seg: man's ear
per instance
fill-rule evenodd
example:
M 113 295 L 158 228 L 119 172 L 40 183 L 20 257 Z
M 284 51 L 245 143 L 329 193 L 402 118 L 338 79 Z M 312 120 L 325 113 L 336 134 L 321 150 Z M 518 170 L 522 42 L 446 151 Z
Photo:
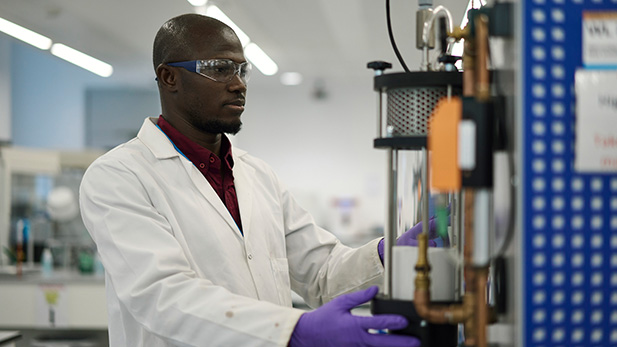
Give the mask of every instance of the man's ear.
M 168 66 L 169 65 L 161 64 L 156 68 L 156 73 L 157 79 L 159 86 L 170 91 L 176 91 L 178 87 L 177 85 L 178 83 L 177 69 L 173 69 Z

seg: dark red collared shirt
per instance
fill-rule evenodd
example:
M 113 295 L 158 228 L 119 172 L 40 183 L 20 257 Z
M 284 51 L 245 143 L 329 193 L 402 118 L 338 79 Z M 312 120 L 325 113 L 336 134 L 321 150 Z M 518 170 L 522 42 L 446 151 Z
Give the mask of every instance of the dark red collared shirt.
M 196 166 L 210 184 L 230 213 L 242 233 L 242 227 L 237 196 L 235 189 L 232 169 L 234 164 L 231 148 L 231 144 L 228 138 L 224 134 L 222 137 L 220 154 L 221 153 L 222 160 L 209 150 L 197 144 L 188 138 L 173 127 L 160 115 L 157 124 L 160 128 L 174 144 L 178 150 Z

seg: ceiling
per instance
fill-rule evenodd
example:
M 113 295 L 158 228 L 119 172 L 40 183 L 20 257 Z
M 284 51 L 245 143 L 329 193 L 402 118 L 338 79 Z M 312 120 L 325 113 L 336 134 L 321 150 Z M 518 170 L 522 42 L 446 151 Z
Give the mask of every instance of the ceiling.
M 269 77 L 256 72 L 251 84 L 279 84 L 278 75 L 290 71 L 303 73 L 306 82 L 325 78 L 348 79 L 360 78 L 372 75 L 366 68 L 366 63 L 373 60 L 385 60 L 393 63 L 395 72 L 402 70 L 395 57 L 388 36 L 386 22 L 385 0 L 210 0 L 221 9 L 267 53 L 279 66 L 279 74 Z M 163 22 L 176 15 L 193 12 L 193 7 L 185 0 L 0 0 L 0 16 L 97 58 L 114 65 L 114 74 L 103 83 L 113 85 L 152 85 L 151 47 L 154 35 Z M 413 70 L 418 70 L 420 54 L 415 47 L 415 13 L 418 1 L 392 0 L 391 7 L 394 36 L 408 66 Z M 468 1 L 462 0 L 435 0 L 435 5 L 444 5 L 451 11 L 455 24 L 459 24 Z

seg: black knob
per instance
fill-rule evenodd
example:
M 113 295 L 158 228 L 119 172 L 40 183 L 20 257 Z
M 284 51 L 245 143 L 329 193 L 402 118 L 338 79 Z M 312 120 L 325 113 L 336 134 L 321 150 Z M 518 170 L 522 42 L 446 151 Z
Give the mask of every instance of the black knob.
M 367 64 L 367 68 L 374 69 L 372 70 L 379 71 L 383 71 L 392 67 L 392 64 L 384 61 L 372 61 Z
M 446 64 L 454 64 L 459 60 L 463 58 L 459 56 L 446 55 L 442 55 L 438 57 L 438 61 L 443 63 Z

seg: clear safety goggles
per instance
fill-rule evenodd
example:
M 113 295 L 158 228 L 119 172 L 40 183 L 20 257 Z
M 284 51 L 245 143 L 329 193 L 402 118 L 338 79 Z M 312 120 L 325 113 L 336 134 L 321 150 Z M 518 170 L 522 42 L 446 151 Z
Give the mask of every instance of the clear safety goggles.
M 250 77 L 252 66 L 249 62 L 237 63 L 228 59 L 210 59 L 206 60 L 198 60 L 168 63 L 166 65 L 177 67 L 182 67 L 191 72 L 197 73 L 207 78 L 217 82 L 221 82 L 225 83 L 231 81 L 236 74 L 238 74 L 242 81 L 246 84 Z

